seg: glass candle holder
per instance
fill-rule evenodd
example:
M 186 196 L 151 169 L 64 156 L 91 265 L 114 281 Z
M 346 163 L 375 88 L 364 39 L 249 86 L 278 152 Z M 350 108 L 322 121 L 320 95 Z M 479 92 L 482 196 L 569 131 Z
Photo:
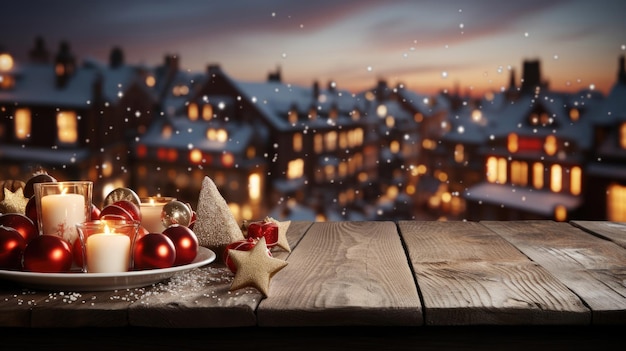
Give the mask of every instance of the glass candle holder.
M 82 268 L 83 272 L 92 273 L 109 273 L 126 272 L 132 269 L 133 262 L 132 255 L 134 244 L 138 234 L 140 222 L 120 219 L 108 219 L 85 222 L 76 225 L 82 251 Z
M 56 235 L 66 240 L 71 246 L 77 238 L 76 224 L 85 222 L 91 220 L 92 193 L 93 185 L 92 181 L 70 181 L 66 182 L 54 182 L 38 183 L 34 184 L 34 189 L 37 212 L 39 233 L 42 235 Z
M 155 233 L 160 233 L 166 229 L 162 222 L 162 215 L 163 207 L 168 203 L 177 199 L 170 197 L 163 197 L 155 196 L 157 197 L 141 198 L 140 208 L 142 217 L 141 224 L 148 232 Z

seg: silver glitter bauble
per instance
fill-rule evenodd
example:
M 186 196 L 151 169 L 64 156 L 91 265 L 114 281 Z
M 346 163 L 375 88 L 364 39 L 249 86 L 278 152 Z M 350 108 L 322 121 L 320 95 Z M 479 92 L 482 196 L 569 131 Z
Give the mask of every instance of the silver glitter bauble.
M 139 196 L 131 189 L 127 188 L 117 188 L 112 191 L 105 197 L 104 202 L 104 206 L 112 204 L 118 201 L 125 200 L 130 201 L 140 207 L 141 203 Z
M 189 226 L 192 216 L 192 212 L 189 206 L 182 202 L 177 200 L 168 202 L 164 206 L 161 215 L 161 220 L 164 227 L 166 228 L 174 224 L 178 224 L 184 226 Z

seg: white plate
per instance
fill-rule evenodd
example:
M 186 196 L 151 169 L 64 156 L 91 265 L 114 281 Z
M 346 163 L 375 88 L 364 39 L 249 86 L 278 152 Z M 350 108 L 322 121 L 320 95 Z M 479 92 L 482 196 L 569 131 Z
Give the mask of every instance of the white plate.
M 172 277 L 175 273 L 184 271 L 199 267 L 210 263 L 214 261 L 216 257 L 215 253 L 209 249 L 204 247 L 199 247 L 198 253 L 195 259 L 190 264 L 161 269 L 155 269 L 125 272 L 121 273 L 41 273 L 17 271 L 0 270 L 0 279 L 10 280 L 16 282 L 25 287 L 46 290 L 83 291 L 99 291 L 132 288 L 147 286 Z

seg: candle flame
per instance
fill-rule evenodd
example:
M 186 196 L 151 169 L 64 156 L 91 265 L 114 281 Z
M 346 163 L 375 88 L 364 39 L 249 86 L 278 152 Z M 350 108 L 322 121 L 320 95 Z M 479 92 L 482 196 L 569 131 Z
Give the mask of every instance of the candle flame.
M 151 206 L 154 206 L 155 204 L 155 200 L 152 198 L 150 198 L 149 202 Z
M 64 195 L 68 193 L 68 188 L 65 187 L 61 189 L 61 194 Z
M 109 228 L 107 224 L 105 224 L 104 231 L 105 234 L 111 234 L 111 230 Z

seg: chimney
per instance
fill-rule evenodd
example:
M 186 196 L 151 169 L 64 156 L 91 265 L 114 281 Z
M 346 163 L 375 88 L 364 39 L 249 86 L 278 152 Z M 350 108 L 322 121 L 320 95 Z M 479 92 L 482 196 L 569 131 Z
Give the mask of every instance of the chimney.
M 313 101 L 314 99 L 316 102 L 320 95 L 320 88 L 318 80 L 313 82 L 312 92 L 313 96 Z
M 268 82 L 281 82 L 282 80 L 281 74 L 281 70 L 280 66 L 277 66 L 276 70 L 273 72 L 269 72 L 268 75 Z
M 59 89 L 66 86 L 70 77 L 74 74 L 76 67 L 76 61 L 74 56 L 71 52 L 69 44 L 65 41 L 61 41 L 59 51 L 57 54 L 55 60 L 55 66 L 56 84 Z
M 49 52 L 45 46 L 45 42 L 41 36 L 35 37 L 35 44 L 34 48 L 29 51 L 29 57 L 32 62 L 37 63 L 49 63 L 50 56 Z
M 618 81 L 621 85 L 622 84 L 626 85 L 626 72 L 625 61 L 625 57 L 623 54 L 619 59 Z
M 541 87 L 542 85 L 541 81 L 540 62 L 539 60 L 533 60 L 531 61 L 524 61 L 523 66 L 523 77 L 522 84 L 521 88 L 522 92 L 528 92 L 533 93 L 537 87 Z
M 109 66 L 112 68 L 116 68 L 120 67 L 125 64 L 124 63 L 124 54 L 121 48 L 117 47 L 114 47 L 111 51 L 109 57 Z

